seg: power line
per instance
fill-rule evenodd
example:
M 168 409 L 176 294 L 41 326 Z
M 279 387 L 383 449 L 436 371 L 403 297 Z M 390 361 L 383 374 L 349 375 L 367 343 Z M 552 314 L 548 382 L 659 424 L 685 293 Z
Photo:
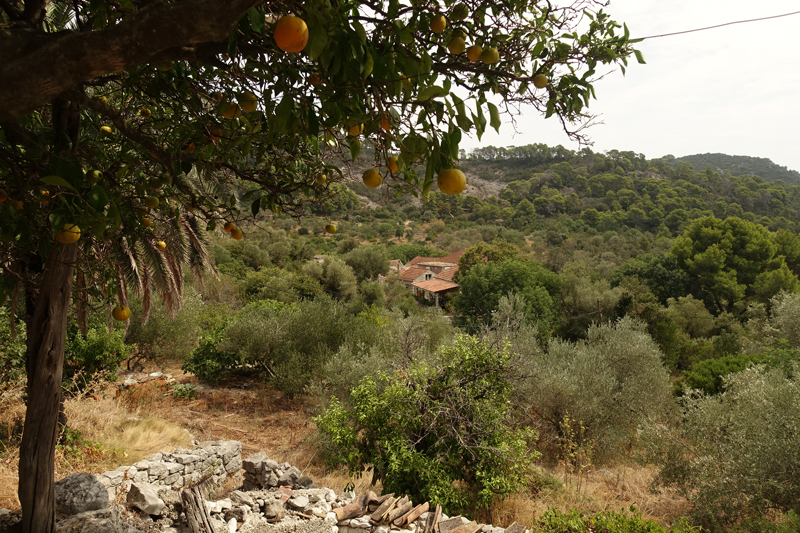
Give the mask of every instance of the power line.
M 799 10 L 794 12 L 786 13 L 778 15 L 735 21 L 711 26 L 689 30 L 650 36 L 633 39 L 631 40 L 643 40 L 684 34 L 708 30 L 733 25 L 754 22 L 785 17 L 800 14 Z

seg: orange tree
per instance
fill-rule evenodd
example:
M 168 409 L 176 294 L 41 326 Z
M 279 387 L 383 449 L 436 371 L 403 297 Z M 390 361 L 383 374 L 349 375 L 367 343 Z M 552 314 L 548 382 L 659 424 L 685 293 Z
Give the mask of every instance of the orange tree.
M 73 302 L 79 319 L 88 302 L 124 303 L 129 287 L 148 295 L 154 286 L 179 306 L 182 264 L 199 270 L 207 261 L 203 232 L 224 228 L 234 239 L 243 237 L 238 221 L 264 211 L 300 213 L 306 204 L 326 201 L 344 178 L 336 162 L 358 157 L 362 142 L 369 142 L 387 188 L 425 196 L 439 171 L 455 167 L 461 135 L 499 127 L 504 113 L 514 118 L 523 105 L 559 119 L 570 136 L 580 138 L 596 69 L 625 64 L 634 51 L 625 29 L 603 12 L 604 0 L 573 0 L 565 6 L 523 0 L 443 2 L 424 0 L 177 0 L 0 0 L 0 230 L 2 234 L 2 293 L 15 309 L 22 293 L 28 328 L 28 407 L 21 450 L 19 491 L 26 531 L 47 532 L 53 530 L 53 463 L 65 328 Z

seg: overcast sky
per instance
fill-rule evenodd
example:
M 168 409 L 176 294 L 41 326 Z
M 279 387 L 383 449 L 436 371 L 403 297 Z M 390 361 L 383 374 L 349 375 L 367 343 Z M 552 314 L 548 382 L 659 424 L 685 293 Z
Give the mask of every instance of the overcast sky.
M 776 19 L 740 24 L 681 35 L 648 39 L 637 45 L 644 55 L 648 65 L 639 65 L 632 59 L 626 75 L 616 72 L 599 81 L 595 86 L 597 98 L 588 108 L 604 122 L 589 129 L 594 151 L 630 150 L 654 159 L 669 154 L 677 156 L 711 152 L 769 158 L 777 164 L 800 171 L 800 39 L 800 14 Z M 800 10 L 800 0 L 770 0 L 758 2 L 738 0 L 613 0 L 607 10 L 616 21 L 627 23 L 633 37 L 642 37 L 692 29 L 740 20 L 771 16 Z M 490 129 L 481 140 L 464 138 L 460 146 L 468 151 L 479 145 L 507 146 L 540 143 L 578 149 L 564 134 L 555 118 L 545 120 L 531 109 L 518 122 L 519 133 L 515 134 L 510 124 L 504 124 L 499 135 Z

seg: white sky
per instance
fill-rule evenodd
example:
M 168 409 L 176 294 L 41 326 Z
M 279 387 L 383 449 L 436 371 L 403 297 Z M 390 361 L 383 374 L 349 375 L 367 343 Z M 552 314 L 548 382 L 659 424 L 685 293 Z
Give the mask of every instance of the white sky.
M 769 158 L 778 165 L 800 171 L 800 19 L 799 15 L 735 25 L 693 33 L 645 40 L 637 45 L 648 64 L 640 66 L 632 57 L 624 77 L 618 70 L 595 84 L 597 100 L 591 102 L 589 110 L 604 122 L 586 130 L 594 142 L 593 151 L 630 150 L 652 159 L 669 154 L 677 156 L 711 152 Z M 800 10 L 800 0 L 769 0 L 758 2 L 738 0 L 613 0 L 606 10 L 615 21 L 627 23 L 633 37 L 642 37 L 692 29 L 741 20 L 777 15 Z M 515 134 L 510 124 L 503 124 L 499 135 L 492 130 L 487 131 L 479 143 L 476 138 L 464 138 L 460 147 L 468 150 L 483 145 L 507 146 L 543 143 L 578 150 L 578 145 L 567 138 L 555 117 L 545 120 L 531 108 L 517 121 L 519 133 Z

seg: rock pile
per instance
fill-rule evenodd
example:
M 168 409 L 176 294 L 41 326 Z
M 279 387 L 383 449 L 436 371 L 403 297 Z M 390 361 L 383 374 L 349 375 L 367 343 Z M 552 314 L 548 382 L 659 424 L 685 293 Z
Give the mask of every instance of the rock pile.
M 240 471 L 242 466 L 240 441 L 206 441 L 199 443 L 195 449 L 190 450 L 178 448 L 171 453 L 159 453 L 151 455 L 146 460 L 140 461 L 131 466 L 125 466 L 97 475 L 99 481 L 107 487 L 110 499 L 114 500 L 121 490 L 123 495 L 129 491 L 133 483 L 146 483 L 178 489 L 196 482 L 209 473 L 212 477 L 212 481 L 216 483 Z
M 218 533 L 530 533 L 522 526 L 514 524 L 505 529 L 477 523 L 462 517 L 450 518 L 443 514 L 440 505 L 433 508 L 426 502 L 416 505 L 407 498 L 390 495 L 378 496 L 373 492 L 358 496 L 351 492 L 338 495 L 329 488 L 315 488 L 310 478 L 302 476 L 301 471 L 287 463 L 278 463 L 261 454 L 256 454 L 242 461 L 240 443 L 236 441 L 200 443 L 194 450 L 177 449 L 172 453 L 156 454 L 134 465 L 95 476 L 87 474 L 73 474 L 56 483 L 56 498 L 59 520 L 57 533 L 191 533 L 186 519 L 198 509 L 202 510 L 208 526 Z M 208 502 L 208 495 L 201 488 L 237 473 L 244 467 L 244 484 L 224 498 Z M 128 510 L 108 503 L 112 489 L 121 491 L 116 501 L 124 497 Z M 5 510 L 0 510 L 0 529 L 18 520 L 18 513 L 13 517 Z M 196 503 L 183 497 L 197 490 L 203 495 Z
M 243 489 L 247 491 L 280 487 L 303 488 L 315 488 L 311 478 L 303 475 L 297 468 L 287 463 L 278 463 L 261 454 L 256 454 L 243 461 L 242 465 L 245 471 Z

